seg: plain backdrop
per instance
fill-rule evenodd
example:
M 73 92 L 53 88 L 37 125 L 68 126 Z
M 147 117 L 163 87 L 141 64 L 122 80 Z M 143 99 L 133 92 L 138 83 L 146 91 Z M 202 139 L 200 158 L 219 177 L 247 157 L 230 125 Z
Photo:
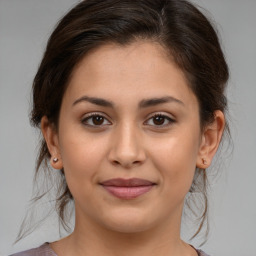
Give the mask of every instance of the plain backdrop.
M 50 219 L 39 229 L 35 233 L 14 246 L 12 246 L 25 213 L 31 194 L 38 135 L 34 129 L 30 127 L 28 116 L 30 105 L 30 91 L 33 78 L 35 74 L 48 38 L 55 24 L 63 14 L 78 2 L 77 0 L 0 0 L 0 164 L 1 168 L 0 187 L 0 255 L 6 255 L 12 252 L 38 246 L 44 242 L 58 239 L 58 231 L 54 220 Z M 202 248 L 212 256 L 256 256 L 256 113 L 256 0 L 194 0 L 201 6 L 209 11 L 208 16 L 215 21 L 231 72 L 228 94 L 230 105 L 231 127 L 234 144 L 234 150 L 232 156 L 221 170 L 222 174 L 212 188 L 211 232 L 209 240 Z

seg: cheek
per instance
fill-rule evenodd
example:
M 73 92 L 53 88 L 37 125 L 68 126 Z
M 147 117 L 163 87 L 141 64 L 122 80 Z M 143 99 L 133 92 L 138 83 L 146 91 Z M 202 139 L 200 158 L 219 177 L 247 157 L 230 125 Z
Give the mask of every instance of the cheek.
M 198 143 L 199 137 L 197 134 L 190 131 L 190 133 L 178 131 L 180 132 L 174 136 L 171 135 L 163 140 L 159 143 L 155 143 L 152 152 L 151 150 L 151 154 L 154 164 L 159 171 L 163 182 L 165 184 L 164 189 L 170 193 L 170 190 L 172 190 L 171 194 L 178 195 L 185 195 L 188 191 L 190 187 L 193 180 L 196 164 L 198 149 Z
M 69 188 L 74 197 L 77 195 L 81 194 L 82 190 L 92 190 L 93 188 L 92 184 L 97 183 L 97 176 L 102 157 L 104 153 L 104 149 L 102 141 L 98 142 L 95 137 L 85 136 L 84 133 L 74 132 L 70 133 L 67 131 L 63 131 L 64 136 L 60 136 L 61 140 L 60 141 L 61 155 L 66 178 Z

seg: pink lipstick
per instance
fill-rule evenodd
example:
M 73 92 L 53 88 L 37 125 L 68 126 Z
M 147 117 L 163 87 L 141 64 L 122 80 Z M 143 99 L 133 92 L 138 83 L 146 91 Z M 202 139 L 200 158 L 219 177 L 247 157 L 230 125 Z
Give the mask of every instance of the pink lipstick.
M 125 199 L 127 200 L 136 198 L 146 193 L 152 189 L 154 185 L 157 185 L 151 181 L 140 179 L 135 178 L 131 179 L 123 179 L 119 178 L 117 179 L 113 179 L 105 181 L 101 183 L 100 183 L 103 187 L 105 189 L 111 194 L 121 199 Z

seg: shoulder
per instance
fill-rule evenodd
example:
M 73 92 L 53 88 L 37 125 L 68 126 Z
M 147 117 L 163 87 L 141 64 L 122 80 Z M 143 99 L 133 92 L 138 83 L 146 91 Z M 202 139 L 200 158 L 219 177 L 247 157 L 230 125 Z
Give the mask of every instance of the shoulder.
M 45 243 L 39 247 L 28 250 L 21 252 L 16 253 L 9 256 L 57 256 L 54 252 L 50 247 L 48 243 Z
M 209 255 L 202 251 L 203 250 L 197 249 L 198 256 L 209 256 Z

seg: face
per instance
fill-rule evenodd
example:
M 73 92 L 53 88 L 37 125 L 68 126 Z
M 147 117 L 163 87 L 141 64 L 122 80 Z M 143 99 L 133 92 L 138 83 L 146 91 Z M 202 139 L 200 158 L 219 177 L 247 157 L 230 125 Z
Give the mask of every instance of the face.
M 52 142 L 47 143 L 53 157 L 57 155 L 59 159 L 59 168 L 63 167 L 69 188 L 75 200 L 76 214 L 76 222 L 89 222 L 104 228 L 128 233 L 148 230 L 158 226 L 169 224 L 178 225 L 181 216 L 184 198 L 190 188 L 196 166 L 200 160 L 203 138 L 200 130 L 199 109 L 197 99 L 190 89 L 182 71 L 165 56 L 165 52 L 159 45 L 148 42 L 137 42 L 127 46 L 118 46 L 114 44 L 105 45 L 88 54 L 75 69 L 68 87 L 64 95 L 59 118 L 59 127 L 56 133 L 52 130 L 44 133 L 46 138 L 49 133 L 53 138 Z

